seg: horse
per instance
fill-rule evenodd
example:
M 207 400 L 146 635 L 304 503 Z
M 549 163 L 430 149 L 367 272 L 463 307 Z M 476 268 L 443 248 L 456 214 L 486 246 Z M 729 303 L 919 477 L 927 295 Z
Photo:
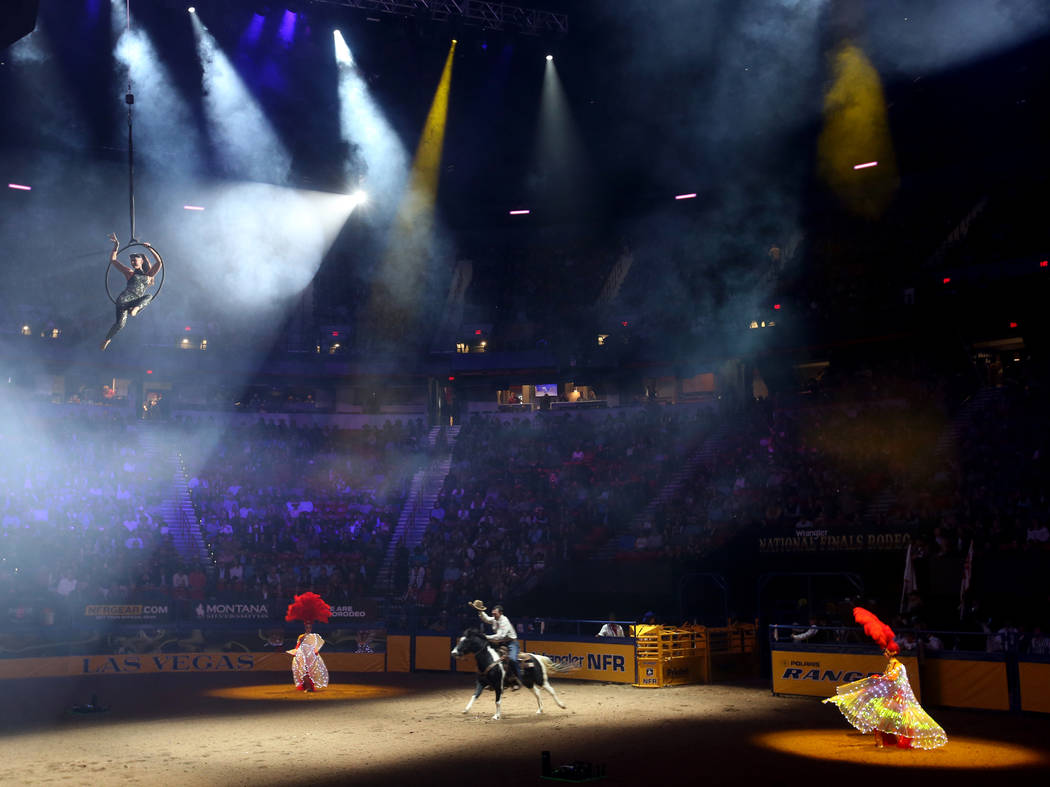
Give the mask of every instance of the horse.
M 492 718 L 498 721 L 501 717 L 501 700 L 507 679 L 512 670 L 504 664 L 494 645 L 476 627 L 465 631 L 451 652 L 452 656 L 458 659 L 470 654 L 475 656 L 478 669 L 475 692 L 462 712 L 467 713 L 486 687 L 492 688 L 495 695 L 496 712 Z M 566 708 L 549 682 L 549 673 L 568 671 L 544 655 L 523 653 L 519 657 L 522 684 L 532 690 L 537 702 L 537 714 L 543 714 L 540 687 L 549 692 L 559 707 Z

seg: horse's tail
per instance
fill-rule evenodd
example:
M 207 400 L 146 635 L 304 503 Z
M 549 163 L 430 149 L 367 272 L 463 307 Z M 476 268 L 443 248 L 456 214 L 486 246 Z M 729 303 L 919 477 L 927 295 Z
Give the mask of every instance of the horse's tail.
M 579 665 L 571 664 L 564 661 L 555 661 L 547 656 L 534 653 L 530 655 L 538 661 L 542 662 L 548 674 L 556 673 L 563 674 L 574 672 L 581 668 Z

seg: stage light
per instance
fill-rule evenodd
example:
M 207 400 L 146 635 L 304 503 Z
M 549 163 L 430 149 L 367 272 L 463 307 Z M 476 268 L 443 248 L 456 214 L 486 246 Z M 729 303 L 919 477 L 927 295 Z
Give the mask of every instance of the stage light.
M 202 206 L 188 205 L 184 205 L 182 209 L 189 211 L 202 211 L 206 209 Z
M 547 54 L 545 59 L 549 62 L 553 61 L 553 55 L 549 54 Z
M 949 284 L 952 278 L 948 277 L 944 277 L 942 280 L 942 284 Z
M 351 196 L 355 206 L 362 205 L 368 201 L 368 197 L 367 193 L 363 190 L 358 189 Z
M 32 190 L 30 186 L 26 185 L 19 184 L 13 183 L 9 183 L 8 186 L 9 189 L 18 190 L 28 191 Z
M 1039 262 L 1039 264 L 1041 268 L 1047 268 L 1050 264 L 1050 260 L 1044 260 Z
M 194 14 L 197 12 L 196 11 L 195 7 L 191 6 L 187 9 L 190 14 Z
M 874 167 L 878 165 L 878 161 L 872 161 L 864 163 L 853 165 L 853 169 L 856 170 L 867 168 Z
M 674 196 L 674 200 L 679 200 L 692 199 L 697 197 L 697 193 L 685 193 Z
M 526 209 L 521 209 L 519 210 L 510 210 L 508 215 L 526 215 L 530 214 L 530 210 Z

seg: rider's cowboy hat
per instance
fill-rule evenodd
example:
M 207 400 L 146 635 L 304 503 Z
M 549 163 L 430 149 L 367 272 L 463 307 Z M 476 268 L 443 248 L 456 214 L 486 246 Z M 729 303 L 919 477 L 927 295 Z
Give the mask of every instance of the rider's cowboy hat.
M 486 608 L 482 600 L 477 599 L 469 603 L 469 606 L 471 606 L 478 611 L 485 611 Z

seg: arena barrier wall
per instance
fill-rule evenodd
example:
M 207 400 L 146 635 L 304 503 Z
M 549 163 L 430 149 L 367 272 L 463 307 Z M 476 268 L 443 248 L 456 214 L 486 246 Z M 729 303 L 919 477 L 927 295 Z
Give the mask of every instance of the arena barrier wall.
M 388 635 L 386 639 L 387 671 L 392 672 L 410 672 L 412 667 L 411 662 L 412 648 L 411 637 L 407 635 Z
M 1018 665 L 1019 671 L 1021 710 L 1046 713 L 1050 713 L 1050 663 L 1022 662 Z
M 827 697 L 835 694 L 837 686 L 857 680 L 873 674 L 880 674 L 885 670 L 887 662 L 886 656 L 861 653 L 826 652 L 780 649 L 776 649 L 771 652 L 773 688 L 773 693 L 780 694 Z M 898 658 L 906 668 L 910 684 L 917 698 L 921 699 L 920 671 L 916 657 L 903 656 Z
M 418 670 L 451 671 L 453 658 L 450 653 L 453 647 L 451 637 L 447 635 L 436 636 L 418 635 L 414 639 L 415 655 L 414 668 Z
M 286 672 L 291 669 L 291 656 L 282 652 L 238 652 L 234 653 L 198 653 L 105 655 L 18 659 L 0 659 L 0 679 L 15 679 L 43 677 L 66 677 L 103 674 L 124 675 L 167 673 L 174 674 L 228 673 L 273 671 Z M 329 672 L 386 672 L 386 654 L 321 652 Z
M 755 638 L 753 626 L 738 626 L 725 629 L 679 629 L 657 626 L 635 626 L 639 638 L 531 638 L 520 642 L 523 651 L 541 654 L 571 668 L 563 678 L 630 684 L 649 687 L 711 681 L 711 656 L 729 661 L 752 658 Z M 223 651 L 215 650 L 191 653 L 158 652 L 0 659 L 0 679 L 108 674 L 203 673 L 290 670 L 291 657 L 282 651 Z M 385 653 L 355 653 L 326 650 L 322 655 L 331 672 L 408 672 L 417 670 L 474 673 L 477 665 L 472 655 L 456 661 L 450 656 L 457 637 L 445 634 L 393 634 L 385 636 Z M 640 672 L 640 655 L 649 659 Z
M 1003 660 L 951 658 L 942 655 L 935 658 L 926 658 L 922 670 L 923 683 L 926 690 L 926 702 L 931 705 L 992 710 L 1010 710 L 1010 700 L 1006 665 Z

